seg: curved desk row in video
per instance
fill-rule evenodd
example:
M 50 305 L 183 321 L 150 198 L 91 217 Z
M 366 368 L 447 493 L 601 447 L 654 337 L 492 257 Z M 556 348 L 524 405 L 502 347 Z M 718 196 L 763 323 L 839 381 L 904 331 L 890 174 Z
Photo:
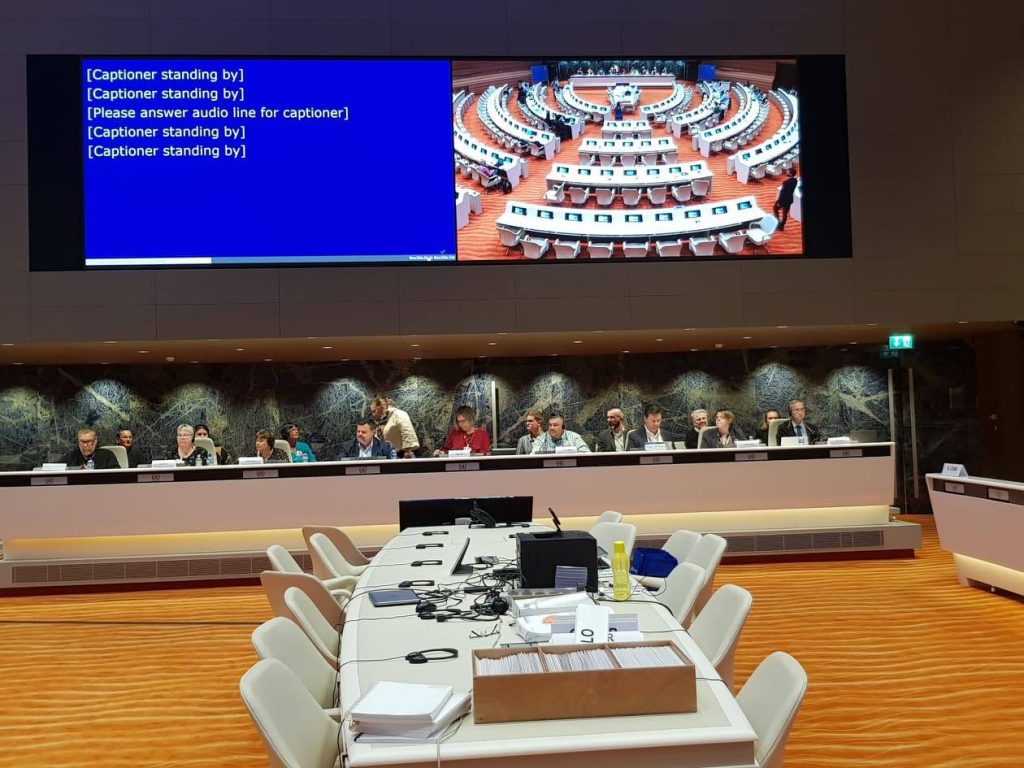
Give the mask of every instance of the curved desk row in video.
M 549 105 L 546 99 L 547 84 L 542 82 L 536 84 L 528 89 L 525 105 L 527 111 L 541 124 L 547 126 L 549 119 L 549 115 L 558 115 L 570 128 L 572 140 L 578 138 L 583 131 L 585 125 L 584 120 L 574 114 L 567 113 Z
M 528 177 L 528 167 L 524 159 L 490 146 L 470 133 L 465 127 L 462 116 L 464 110 L 473 97 L 471 93 L 462 95 L 456 103 L 453 123 L 454 145 L 455 153 L 466 160 L 470 166 L 480 164 L 492 168 L 499 168 L 505 172 L 512 186 L 517 186 L 522 178 Z
M 653 104 L 641 107 L 640 111 L 646 117 L 662 122 L 675 113 L 686 110 L 692 100 L 693 94 L 692 88 L 674 83 L 673 93 L 668 97 Z
M 694 139 L 701 154 L 708 158 L 712 152 L 722 151 L 724 143 L 743 138 L 744 143 L 754 136 L 763 126 L 767 118 L 769 110 L 768 106 L 760 100 L 758 92 L 752 87 L 737 84 L 732 87 L 742 105 L 738 113 L 727 122 L 700 132 Z
M 586 114 L 593 122 L 602 121 L 611 113 L 611 108 L 607 105 L 598 104 L 582 98 L 575 91 L 571 82 L 570 84 L 561 89 L 560 93 L 566 105 L 577 111 Z
M 666 162 L 674 162 L 678 157 L 678 145 L 669 137 L 647 139 L 584 139 L 580 144 L 577 151 L 581 162 L 585 163 L 599 160 L 605 165 L 611 165 L 616 161 L 634 163 L 639 160 L 649 164 L 654 164 L 664 158 Z
M 546 177 L 547 188 L 551 189 L 561 184 L 592 189 L 605 188 L 638 188 L 643 189 L 660 186 L 672 187 L 682 184 L 688 184 L 697 179 L 706 179 L 710 182 L 714 175 L 703 160 L 684 164 L 629 168 L 618 167 L 610 168 L 599 168 L 583 165 L 570 165 L 554 164 L 551 171 Z
M 616 139 L 631 138 L 635 139 L 646 138 L 648 139 L 652 137 L 653 129 L 649 123 L 645 120 L 625 120 L 621 121 L 605 121 L 602 125 L 601 131 L 603 139 Z
M 753 178 L 762 177 L 764 173 L 755 173 L 755 169 L 762 169 L 768 164 L 779 161 L 788 156 L 793 157 L 798 150 L 800 139 L 799 116 L 799 105 L 797 97 L 780 90 L 776 98 L 781 100 L 777 104 L 787 104 L 784 110 L 784 121 L 788 110 L 789 120 L 766 141 L 760 144 L 746 147 L 735 155 L 735 170 L 738 180 L 743 183 L 747 183 Z
M 481 98 L 482 108 L 478 103 L 478 110 L 483 109 L 490 121 L 501 133 L 515 141 L 530 144 L 531 154 L 542 156 L 547 160 L 552 159 L 560 144 L 559 139 L 552 133 L 546 131 L 539 131 L 516 120 L 510 112 L 507 104 L 511 91 L 508 85 L 498 88 L 490 87 Z
M 667 121 L 667 125 L 671 133 L 676 137 L 680 137 L 685 129 L 689 134 L 694 132 L 697 126 L 708 129 L 714 122 L 714 117 L 717 112 L 727 110 L 730 104 L 729 93 L 729 83 L 722 81 L 701 81 L 697 87 L 702 94 L 702 101 L 694 108 L 688 111 L 671 116 Z
M 953 554 L 960 584 L 1004 589 L 1019 595 L 1024 595 L 1024 518 L 1024 484 L 983 478 L 953 477 L 928 473 L 927 478 L 930 499 L 942 548 Z

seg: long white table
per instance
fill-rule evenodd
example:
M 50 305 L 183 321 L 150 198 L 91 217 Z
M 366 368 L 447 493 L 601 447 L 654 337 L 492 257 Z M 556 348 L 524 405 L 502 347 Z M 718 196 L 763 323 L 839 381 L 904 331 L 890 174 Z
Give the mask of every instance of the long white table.
M 626 83 L 633 85 L 651 87 L 664 87 L 673 85 L 676 81 L 675 76 L 669 73 L 652 75 L 628 74 L 602 75 L 588 75 L 582 74 L 572 75 L 569 79 L 570 84 L 580 87 L 600 87 Z
M 788 103 L 790 112 L 789 121 L 765 141 L 757 145 L 750 145 L 736 153 L 734 166 L 738 181 L 747 184 L 752 177 L 751 171 L 754 167 L 777 160 L 797 148 L 800 142 L 799 107 L 799 98 L 782 91 L 778 91 Z
M 678 147 L 672 139 L 667 137 L 645 139 L 584 139 L 580 144 L 577 151 L 581 160 L 594 160 L 602 155 L 610 155 L 616 158 L 620 158 L 625 155 L 637 158 L 644 156 L 665 156 L 669 162 L 673 162 L 678 156 Z
M 669 165 L 603 168 L 594 166 L 554 164 L 546 179 L 548 190 L 560 184 L 590 188 L 646 188 L 658 186 L 674 186 L 686 183 L 691 183 L 696 179 L 713 179 L 713 173 L 704 161 L 698 161 Z
M 677 111 L 685 110 L 692 99 L 693 92 L 689 86 L 683 86 L 678 83 L 673 83 L 673 93 L 660 101 L 650 105 L 642 106 L 640 111 L 644 116 L 658 118 L 666 117 Z
M 515 201 L 506 202 L 506 211 L 496 221 L 497 226 L 520 229 L 537 236 L 577 240 L 650 242 L 658 240 L 669 240 L 739 229 L 761 220 L 765 214 L 753 196 L 691 206 L 656 209 L 578 209 L 538 205 Z
M 602 120 L 606 118 L 611 111 L 611 107 L 607 105 L 601 105 L 583 98 L 576 93 L 571 82 L 565 88 L 561 89 L 561 95 L 567 105 L 589 115 L 593 116 L 595 120 Z
M 639 138 L 651 138 L 653 130 L 650 124 L 645 120 L 625 120 L 621 121 L 605 121 L 602 125 L 602 138 L 606 139 Z
M 697 709 L 695 713 L 477 724 L 471 712 L 448 739 L 438 744 L 361 744 L 345 723 L 342 730 L 350 766 L 449 765 L 452 760 L 463 766 L 494 766 L 588 768 L 634 765 L 662 768 L 754 768 L 755 732 L 729 689 L 697 645 L 664 608 L 638 594 L 633 603 L 601 602 L 617 612 L 635 613 L 648 639 L 672 640 L 696 666 Z M 424 529 L 408 528 L 388 543 L 361 576 L 354 599 L 347 605 L 339 657 L 341 710 L 345 711 L 378 680 L 449 685 L 458 693 L 472 690 L 472 651 L 520 641 L 509 616 L 497 620 L 499 635 L 474 638 L 469 633 L 485 634 L 493 625 L 489 622 L 448 621 L 441 623 L 419 619 L 412 605 L 376 609 L 361 590 L 376 587 L 387 588 L 404 579 L 428 579 L 440 584 L 462 583 L 467 577 L 449 574 L 467 536 L 470 541 L 464 563 L 478 555 L 515 558 L 514 529 L 473 530 L 454 526 L 446 536 L 422 537 Z M 438 647 L 458 649 L 458 659 L 412 666 L 403 659 L 408 652 Z M 442 565 L 412 567 L 407 564 L 420 559 L 442 559 Z M 444 543 L 443 548 L 409 549 L 420 543 Z M 468 595 L 461 607 L 468 607 L 475 595 Z M 399 656 L 391 661 L 368 661 Z
M 500 167 L 507 174 L 510 184 L 514 187 L 518 185 L 521 178 L 528 178 L 528 167 L 525 160 L 509 153 L 490 146 L 480 139 L 472 135 L 465 127 L 462 115 L 465 109 L 472 99 L 474 94 L 466 93 L 456 99 L 453 109 L 453 136 L 455 153 L 472 162 L 492 167 Z
M 582 132 L 585 124 L 578 116 L 557 109 L 549 105 L 546 99 L 547 83 L 540 82 L 529 88 L 527 92 L 526 108 L 539 121 L 547 123 L 549 114 L 555 114 L 564 119 L 570 129 L 572 139 L 578 138 Z
M 667 124 L 670 131 L 675 137 L 680 137 L 684 129 L 692 133 L 695 126 L 713 116 L 715 112 L 721 109 L 727 109 L 729 105 L 729 98 L 728 93 L 729 83 L 716 81 L 704 81 L 697 86 L 703 95 L 702 101 L 695 107 L 687 111 L 673 115 L 668 119 Z
M 539 147 L 546 161 L 552 159 L 560 143 L 558 138 L 550 132 L 537 130 L 521 123 L 512 116 L 507 105 L 510 89 L 507 85 L 501 88 L 494 88 L 483 96 L 485 107 L 491 120 L 497 125 L 498 129 L 511 138 L 527 142 L 529 144 Z
M 736 137 L 750 129 L 761 116 L 761 101 L 757 98 L 753 89 L 738 84 L 733 86 L 734 90 L 741 91 L 744 95 L 743 107 L 736 115 L 727 122 L 710 129 L 700 132 L 698 136 L 698 149 L 704 157 L 709 157 L 712 151 L 712 145 Z
M 1005 589 L 1019 595 L 1024 595 L 1024 484 L 985 478 L 960 478 L 928 473 L 927 480 L 931 504 L 942 548 L 953 554 L 960 584 Z

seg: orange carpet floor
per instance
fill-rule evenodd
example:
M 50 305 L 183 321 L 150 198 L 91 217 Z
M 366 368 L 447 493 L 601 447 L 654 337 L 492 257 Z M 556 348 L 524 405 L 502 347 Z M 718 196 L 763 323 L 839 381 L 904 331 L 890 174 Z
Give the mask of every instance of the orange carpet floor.
M 924 546 L 915 559 L 721 566 L 716 582 L 739 584 L 752 592 L 755 603 L 739 644 L 736 680 L 741 685 L 761 658 L 778 649 L 792 653 L 805 666 L 811 682 L 786 750 L 786 768 L 978 768 L 1017 765 L 1024 742 L 1024 601 L 958 585 L 951 556 L 940 549 L 931 517 L 914 517 L 924 528 Z M 118 593 L 0 598 L 0 766 L 27 768 L 178 766 L 266 766 L 266 756 L 238 696 L 238 679 L 256 659 L 249 640 L 252 629 L 271 614 L 258 586 Z
M 507 250 L 499 242 L 495 223 L 511 200 L 541 204 L 547 187 L 545 178 L 555 163 L 579 163 L 577 149 L 584 138 L 600 138 L 600 126 L 589 122 L 579 139 L 561 142 L 561 148 L 551 161 L 529 156 L 529 176 L 507 195 L 495 189 L 483 190 L 471 180 L 456 172 L 456 184 L 480 191 L 483 204 L 483 214 L 470 216 L 470 224 L 457 232 L 459 260 L 523 259 L 520 248 Z M 717 153 L 706 159 L 693 149 L 690 137 L 685 135 L 675 141 L 679 147 L 679 161 L 704 160 L 714 175 L 711 194 L 705 199 L 709 202 L 754 195 L 763 211 L 770 214 L 782 179 L 770 179 L 743 184 L 726 172 L 727 153 Z M 802 251 L 802 224 L 790 218 L 784 230 L 776 232 L 766 249 L 762 248 L 755 254 L 749 243 L 738 257 L 755 258 L 776 258 L 787 255 L 799 255 Z M 478 118 L 476 98 L 464 111 L 466 130 L 485 143 L 499 149 Z M 752 144 L 765 140 L 781 126 L 782 115 L 773 104 L 765 125 Z M 643 88 L 641 105 L 654 103 L 672 94 L 670 88 Z M 604 89 L 593 89 L 578 89 L 582 98 L 601 104 L 608 102 Z M 515 99 L 511 97 L 508 108 L 520 122 L 527 122 Z M 655 128 L 654 137 L 671 136 L 667 128 Z M 547 94 L 549 106 L 559 108 L 549 88 Z M 734 101 L 725 119 L 729 120 L 739 109 Z M 738 258 L 718 249 L 714 258 Z M 618 196 L 610 208 L 622 209 L 626 207 Z M 637 208 L 654 208 L 644 196 Z M 597 209 L 596 199 L 592 197 L 583 207 Z M 699 105 L 701 97 L 696 92 L 690 108 Z M 693 260 L 689 250 L 684 245 L 683 258 Z M 543 260 L 554 260 L 554 252 L 551 248 Z M 665 206 L 672 207 L 679 204 L 670 197 Z M 625 113 L 625 119 L 636 119 L 637 113 Z M 653 252 L 646 258 L 659 259 Z M 613 258 L 625 258 L 618 251 Z

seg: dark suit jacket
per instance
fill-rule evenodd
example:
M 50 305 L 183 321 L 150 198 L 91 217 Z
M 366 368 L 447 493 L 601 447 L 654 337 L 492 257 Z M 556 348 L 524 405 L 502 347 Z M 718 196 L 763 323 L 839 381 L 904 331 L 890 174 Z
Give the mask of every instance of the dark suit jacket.
M 687 449 L 692 450 L 698 448 L 699 430 L 691 426 L 684 434 L 684 441 Z
M 120 469 L 120 466 L 113 452 L 103 448 L 97 448 L 92 455 L 95 469 Z M 79 449 L 76 448 L 66 454 L 63 458 L 63 463 L 70 467 L 83 467 L 87 461 Z
M 614 436 L 610 427 L 597 434 L 595 445 L 595 452 L 616 452 Z
M 711 429 L 704 433 L 704 448 L 721 448 L 720 436 L 717 429 Z M 730 427 L 730 434 L 732 435 L 733 441 L 745 439 L 743 434 L 734 427 Z M 735 446 L 726 446 L 730 448 Z
M 641 427 L 630 431 L 627 435 L 627 451 L 640 451 L 645 450 L 646 438 L 646 431 L 645 427 Z M 676 442 L 678 438 L 666 430 L 662 428 L 661 435 L 663 442 L 670 443 Z
M 795 176 L 786 179 L 781 186 L 777 200 L 778 205 L 782 207 L 788 207 L 792 205 L 798 180 Z
M 821 435 L 817 427 L 806 421 L 802 423 L 806 429 L 808 440 L 808 444 L 814 444 L 820 439 Z M 776 435 L 781 446 L 781 437 L 795 437 L 796 433 L 793 425 L 790 420 L 789 422 L 780 426 L 777 431 Z
M 131 448 L 126 450 L 129 468 L 136 468 L 141 464 L 146 464 L 151 463 L 151 458 L 147 452 L 134 445 Z
M 375 437 L 371 446 L 371 457 L 374 459 L 392 459 L 396 457 L 395 452 L 389 442 L 383 441 Z M 355 439 L 353 439 L 343 444 L 337 460 L 359 458 L 359 451 L 360 447 Z

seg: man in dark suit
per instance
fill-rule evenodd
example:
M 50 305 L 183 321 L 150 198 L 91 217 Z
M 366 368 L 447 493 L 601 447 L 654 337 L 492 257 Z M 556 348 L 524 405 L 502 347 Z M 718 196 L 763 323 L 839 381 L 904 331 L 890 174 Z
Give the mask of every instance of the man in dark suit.
M 692 426 L 684 433 L 684 441 L 687 449 L 694 450 L 698 447 L 699 434 L 701 428 L 708 426 L 708 412 L 704 409 L 697 409 L 691 412 L 691 422 Z
M 807 445 L 816 443 L 821 437 L 820 431 L 812 424 L 806 421 L 806 406 L 802 400 L 792 400 L 789 405 L 789 423 L 780 425 L 776 433 L 780 446 L 782 437 L 803 437 Z
M 611 408 L 606 415 L 606 420 L 608 424 L 608 429 L 604 430 L 598 434 L 595 444 L 595 452 L 614 452 L 627 450 L 626 438 L 627 432 L 624 422 L 624 414 L 620 408 Z
M 96 431 L 91 428 L 84 428 L 77 431 L 77 448 L 73 449 L 63 457 L 63 463 L 69 468 L 74 467 L 86 469 L 119 469 L 120 465 L 112 452 L 103 448 L 98 448 L 98 439 Z
M 667 443 L 669 449 L 676 438 L 666 430 L 661 429 L 662 413 L 659 405 L 651 404 L 644 409 L 644 426 L 635 430 L 631 430 L 627 436 L 627 450 L 634 451 L 644 451 L 647 443 Z
M 383 441 L 374 436 L 374 422 L 368 418 L 364 418 L 357 423 L 355 439 L 344 443 L 336 460 L 355 459 L 396 459 L 396 452 L 389 442 Z
M 779 191 L 777 199 L 773 206 L 773 212 L 776 218 L 779 219 L 779 231 L 783 231 L 789 215 L 789 211 L 794 201 L 794 196 L 798 182 L 795 168 L 791 167 L 787 171 L 787 178 L 783 183 Z

